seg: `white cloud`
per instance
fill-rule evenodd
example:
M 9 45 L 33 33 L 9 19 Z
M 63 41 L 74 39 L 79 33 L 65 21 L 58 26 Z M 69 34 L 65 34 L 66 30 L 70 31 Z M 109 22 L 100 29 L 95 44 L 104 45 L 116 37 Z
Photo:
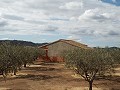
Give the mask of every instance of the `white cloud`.
M 77 17 L 72 17 L 71 16 L 70 21 L 77 21 Z
M 115 3 L 116 3 L 116 0 L 111 0 Z
M 2 18 L 0 18 L 0 27 L 3 27 L 7 25 L 8 24 L 6 20 Z
M 68 36 L 68 39 L 73 40 L 77 40 L 82 41 L 79 39 L 81 38 L 76 35 L 77 36 L 73 35 L 70 35 L 72 36 Z
M 72 10 L 81 9 L 83 7 L 83 3 L 81 2 L 69 2 L 64 5 L 59 7 L 61 9 L 65 9 Z
M 114 19 L 115 20 L 114 16 L 115 17 L 116 16 L 112 13 L 101 12 L 101 10 L 97 8 L 93 9 L 86 10 L 81 16 L 80 14 L 79 18 L 80 22 L 81 20 L 92 21 L 97 21 L 102 22 L 103 20 L 103 22 L 107 20 L 111 20 Z
M 105 37 L 109 38 L 109 42 L 113 36 L 115 40 L 110 42 L 120 42 L 118 39 L 120 36 L 120 7 L 105 3 L 102 2 L 97 0 L 74 0 L 76 1 L 70 0 L 18 0 L 0 0 L 0 35 L 9 35 L 7 34 L 16 35 L 56 35 L 62 35 L 67 38 L 69 38 L 78 39 L 83 41 L 83 38 L 80 37 L 86 36 L 89 39 L 90 36 L 95 37 L 96 40 L 100 38 L 105 38 Z

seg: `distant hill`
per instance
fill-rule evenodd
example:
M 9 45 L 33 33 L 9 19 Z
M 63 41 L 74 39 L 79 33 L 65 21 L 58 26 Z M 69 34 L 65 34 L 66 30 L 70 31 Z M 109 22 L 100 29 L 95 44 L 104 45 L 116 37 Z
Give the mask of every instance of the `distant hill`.
M 103 47 L 105 48 L 99 47 L 92 47 L 95 48 L 99 48 L 107 50 L 111 50 L 120 49 L 120 47 Z
M 35 43 L 28 41 L 16 40 L 0 40 L 0 44 L 3 42 L 9 42 L 14 45 L 18 45 L 29 46 L 39 46 L 44 45 L 49 43 Z

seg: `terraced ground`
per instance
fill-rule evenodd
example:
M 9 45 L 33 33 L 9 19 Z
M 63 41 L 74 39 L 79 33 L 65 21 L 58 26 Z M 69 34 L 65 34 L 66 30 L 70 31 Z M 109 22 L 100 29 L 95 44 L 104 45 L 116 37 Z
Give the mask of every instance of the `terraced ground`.
M 6 82 L 4 80 L 1 75 L 0 78 L 0 90 L 88 90 L 88 83 L 85 81 L 80 77 L 76 76 L 74 72 L 73 71 L 66 68 L 65 68 L 63 63 L 44 63 L 38 62 L 32 65 L 26 67 L 28 68 L 23 68 L 22 70 L 17 73 L 17 76 L 13 76 L 9 75 Z M 93 90 L 120 90 L 120 68 L 116 68 L 116 76 L 112 77 L 113 78 L 99 79 L 94 81 Z

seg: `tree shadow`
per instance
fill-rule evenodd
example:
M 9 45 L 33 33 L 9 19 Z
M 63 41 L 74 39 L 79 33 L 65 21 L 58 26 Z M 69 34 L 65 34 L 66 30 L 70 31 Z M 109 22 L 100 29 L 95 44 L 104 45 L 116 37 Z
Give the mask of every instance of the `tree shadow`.
M 120 83 L 120 76 L 113 76 L 110 78 L 106 78 L 106 80 L 108 80 Z
M 76 82 L 82 82 L 86 80 L 79 78 L 72 78 L 66 81 L 71 82 L 73 81 Z
M 57 76 L 43 75 L 36 75 L 32 74 L 29 74 L 25 75 L 17 75 L 16 77 L 10 78 L 6 78 L 6 80 L 3 79 L 5 78 L 0 78 L 0 81 L 4 81 L 18 79 L 26 79 L 36 81 L 44 80 L 56 78 L 61 78 L 63 76 Z
M 44 75 L 38 75 L 29 74 L 25 75 L 19 75 L 15 78 L 18 79 L 27 79 L 36 81 L 43 80 L 51 79 L 56 78 L 60 78 L 62 76 L 56 76 Z
M 43 66 L 51 65 L 55 65 L 55 63 L 53 62 L 46 63 L 44 62 L 40 62 L 42 63 L 37 63 L 33 65 L 45 65 Z
M 48 67 L 27 67 L 23 70 L 29 70 L 42 71 L 61 71 L 61 69 L 59 69 Z
M 96 77 L 96 80 L 106 80 L 113 81 L 119 83 L 120 83 L 120 76 L 103 76 L 99 77 Z

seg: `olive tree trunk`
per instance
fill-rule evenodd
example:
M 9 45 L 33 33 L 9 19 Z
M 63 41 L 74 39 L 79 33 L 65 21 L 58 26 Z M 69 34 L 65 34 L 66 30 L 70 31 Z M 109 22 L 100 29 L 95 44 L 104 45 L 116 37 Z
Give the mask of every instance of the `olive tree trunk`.
M 92 87 L 93 81 L 89 81 L 89 90 L 92 90 Z
M 24 67 L 26 67 L 26 63 L 24 63 Z

